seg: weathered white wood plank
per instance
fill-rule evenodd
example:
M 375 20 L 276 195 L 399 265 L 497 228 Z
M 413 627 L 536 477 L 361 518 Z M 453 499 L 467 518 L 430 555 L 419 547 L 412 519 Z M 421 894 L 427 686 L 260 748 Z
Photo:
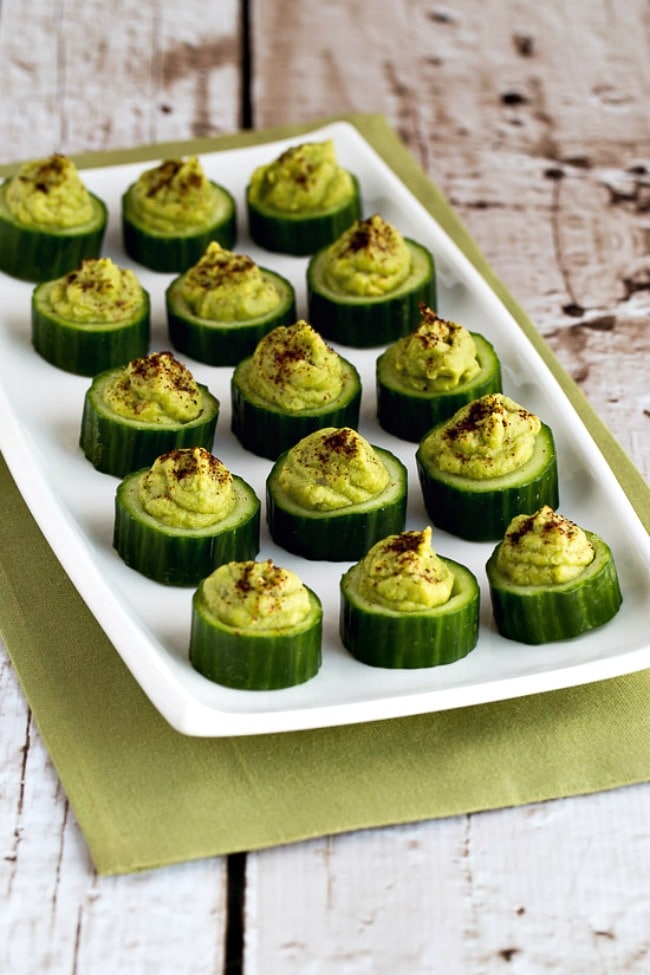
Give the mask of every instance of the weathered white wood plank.
M 236 127 L 239 116 L 239 4 L 226 0 L 210 11 L 196 0 L 186 0 L 180 19 L 178 4 L 163 0 L 147 5 L 124 0 L 108 5 L 95 1 L 3 0 L 0 10 L 0 89 L 3 93 L 3 110 L 0 114 L 0 156 L 4 162 L 62 151 L 70 153 L 191 137 Z M 15 975 L 144 973 L 150 971 L 212 975 L 223 970 L 226 909 L 224 859 L 180 866 L 131 877 L 102 878 L 95 875 L 83 840 L 22 695 L 5 650 L 0 643 L 0 823 L 2 911 L 0 915 L 0 970 Z
M 547 972 L 582 975 L 591 967 L 595 972 L 645 975 L 650 957 L 650 789 L 635 787 L 591 797 L 567 800 L 321 840 L 250 856 L 247 908 L 246 975 L 321 975 L 326 973 L 376 975 L 444 975 L 466 972 L 494 975 L 509 970 L 530 975 Z

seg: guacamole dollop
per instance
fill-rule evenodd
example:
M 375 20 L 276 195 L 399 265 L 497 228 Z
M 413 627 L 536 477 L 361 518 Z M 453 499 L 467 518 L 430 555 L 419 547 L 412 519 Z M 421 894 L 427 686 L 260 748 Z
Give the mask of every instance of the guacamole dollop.
M 247 376 L 257 395 L 267 402 L 288 412 L 298 412 L 324 406 L 339 396 L 342 388 L 341 358 L 305 320 L 299 320 L 293 325 L 276 327 L 258 343 L 250 360 Z
M 323 260 L 323 276 L 325 284 L 333 291 L 357 296 L 376 297 L 385 295 L 395 290 L 408 278 L 411 271 L 411 254 L 405 239 L 398 230 L 376 213 L 368 218 L 356 221 L 325 250 Z
M 294 572 L 274 564 L 271 558 L 263 561 L 231 562 L 219 567 L 203 581 L 203 591 L 208 609 L 220 622 L 237 629 L 261 631 L 277 631 L 298 625 L 310 615 L 311 605 L 308 591 L 300 579 Z
M 248 190 L 249 201 L 280 213 L 302 213 L 327 211 L 348 200 L 356 192 L 352 176 L 338 164 L 333 140 L 327 140 L 323 142 L 306 143 L 288 148 L 274 161 L 256 168 L 252 174 Z
M 422 442 L 423 455 L 431 459 L 442 471 L 475 479 L 484 479 L 503 475 L 518 468 L 530 459 L 534 451 L 536 438 L 541 428 L 541 420 L 501 392 L 483 396 L 460 408 L 449 421 L 435 428 Z
M 200 162 L 195 155 L 187 158 L 171 158 L 143 172 L 129 189 L 129 202 L 137 219 L 151 230 L 163 234 L 182 233 L 208 225 L 214 221 L 218 214 L 220 197 L 217 189 L 207 177 Z
M 413 332 L 398 340 L 395 347 L 395 367 L 404 385 L 420 392 L 433 392 L 450 390 L 475 377 L 480 371 L 475 342 L 470 332 L 463 325 L 440 318 L 431 308 L 421 305 L 421 321 Z
M 567 582 L 579 576 L 594 558 L 595 550 L 585 532 L 576 524 L 557 513 L 550 506 L 544 505 L 533 514 L 521 514 L 512 519 L 497 553 L 496 565 L 514 584 L 522 586 L 544 586 Z
M 359 563 L 358 584 L 358 594 L 371 603 L 399 613 L 423 612 L 448 602 L 454 585 L 454 573 L 436 554 L 431 545 L 432 530 L 428 525 L 423 531 L 408 531 L 388 537 L 376 543 Z
M 303 507 L 315 510 L 333 510 L 364 502 L 375 496 L 385 489 L 389 482 L 390 476 L 384 464 L 371 445 L 356 431 L 347 427 L 340 428 L 326 427 L 308 435 L 288 451 L 278 477 L 279 485 L 288 496 Z
M 95 323 L 118 322 L 132 318 L 142 306 L 145 299 L 143 290 L 133 270 L 120 268 L 110 258 L 84 259 L 79 266 L 54 282 L 48 293 L 48 300 L 51 310 L 63 319 L 80 323 Z
M 246 321 L 263 316 L 273 311 L 281 303 L 281 296 L 270 278 L 264 275 L 258 265 L 247 255 L 237 254 L 223 248 L 218 242 L 212 241 L 198 262 L 182 275 L 179 282 L 179 295 L 187 304 L 196 317 L 214 321 Z
M 233 476 L 223 463 L 203 447 L 174 449 L 158 457 L 150 469 L 143 474 L 139 486 L 139 499 L 146 512 L 157 520 L 169 526 L 185 529 L 203 529 L 222 521 L 233 509 L 236 503 Z
M 104 389 L 104 401 L 118 415 L 143 422 L 165 425 L 190 422 L 201 414 L 200 389 L 189 369 L 175 358 L 170 351 L 152 353 L 147 356 L 132 360 Z
M 47 158 L 27 162 L 22 165 L 16 175 L 9 180 L 6 192 L 6 202 L 9 212 L 16 221 L 27 227 L 55 230 L 79 227 L 92 220 L 94 213 L 91 196 L 81 179 L 74 163 L 68 158 L 58 153 Z

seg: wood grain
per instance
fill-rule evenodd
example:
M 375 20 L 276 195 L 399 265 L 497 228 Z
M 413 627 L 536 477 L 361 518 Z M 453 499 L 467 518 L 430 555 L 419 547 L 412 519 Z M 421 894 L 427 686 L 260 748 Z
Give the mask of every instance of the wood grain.
M 0 6 L 0 162 L 63 151 L 69 153 L 236 131 L 249 118 L 260 127 L 355 110 L 385 113 L 429 175 L 441 186 L 501 278 L 515 295 L 641 470 L 650 478 L 650 395 L 647 384 L 650 337 L 650 8 L 645 0 L 615 6 L 611 1 L 456 0 L 452 5 L 406 0 L 380 5 L 306 0 L 289 8 L 278 0 L 220 0 L 220 4 L 84 0 L 4 0 Z M 563 972 L 645 973 L 650 965 L 650 785 L 586 797 L 324 839 L 247 856 L 244 971 L 246 975 L 427 973 Z M 217 972 L 224 970 L 226 864 L 220 859 L 121 878 L 98 878 L 5 654 L 0 661 L 0 832 L 2 838 L 0 970 L 16 975 Z

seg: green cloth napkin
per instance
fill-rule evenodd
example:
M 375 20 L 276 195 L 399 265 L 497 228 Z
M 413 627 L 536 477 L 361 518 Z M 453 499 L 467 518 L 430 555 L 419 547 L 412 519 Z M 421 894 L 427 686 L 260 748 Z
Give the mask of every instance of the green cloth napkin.
M 326 834 L 452 815 L 607 789 L 650 779 L 650 670 L 580 687 L 476 707 L 360 725 L 229 739 L 192 739 L 175 732 L 150 704 L 66 576 L 29 513 L 4 463 L 0 461 L 0 628 L 35 719 L 100 874 L 125 873 L 182 861 L 283 844 Z M 646 525 L 650 529 L 650 489 L 566 375 L 516 303 L 495 278 L 464 228 L 381 116 L 346 116 L 435 216 L 485 276 L 552 369 L 595 438 Z M 77 163 L 102 166 L 122 161 L 245 145 L 308 131 L 314 124 L 126 152 L 77 157 Z

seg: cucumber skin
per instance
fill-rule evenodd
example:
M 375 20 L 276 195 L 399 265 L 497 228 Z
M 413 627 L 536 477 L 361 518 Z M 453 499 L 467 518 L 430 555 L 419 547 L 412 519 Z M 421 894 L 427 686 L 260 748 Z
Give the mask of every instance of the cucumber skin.
M 170 283 L 165 295 L 169 339 L 176 350 L 196 361 L 215 366 L 235 366 L 252 353 L 260 340 L 277 326 L 294 324 L 297 317 L 294 291 L 290 283 L 274 272 L 262 269 L 265 273 L 281 280 L 288 290 L 287 299 L 280 307 L 264 318 L 255 320 L 255 324 L 210 322 L 181 312 L 174 293 L 178 285 L 178 279 Z
M 87 326 L 66 320 L 53 313 L 49 313 L 41 307 L 41 295 L 50 283 L 45 281 L 34 289 L 31 307 L 32 343 L 36 351 L 49 363 L 65 371 L 78 375 L 93 377 L 99 373 L 116 366 L 123 365 L 134 359 L 147 354 L 150 340 L 150 295 L 143 289 L 143 303 L 140 312 L 127 322 L 116 325 L 110 323 Z
M 307 271 L 307 291 L 309 322 L 325 338 L 343 345 L 358 348 L 370 348 L 389 344 L 410 333 L 417 325 L 421 316 L 420 307 L 422 303 L 432 308 L 436 307 L 437 293 L 434 257 L 421 245 L 406 238 L 408 245 L 424 258 L 429 271 L 423 279 L 414 283 L 410 289 L 376 299 L 361 299 L 347 300 L 344 295 L 337 296 L 320 290 L 316 277 L 322 251 L 314 255 L 309 263 Z
M 77 267 L 84 258 L 96 258 L 100 256 L 108 215 L 106 204 L 94 194 L 90 194 L 96 213 L 96 223 L 87 230 L 52 232 L 22 226 L 11 219 L 0 205 L 0 270 L 17 279 L 40 283 L 58 278 Z
M 622 595 L 612 553 L 606 543 L 595 534 L 587 531 L 585 533 L 596 549 L 597 564 L 592 563 L 593 569 L 566 584 L 544 587 L 529 587 L 513 586 L 495 566 L 500 543 L 495 549 L 486 564 L 494 620 L 499 633 L 506 638 L 531 645 L 570 639 L 604 624 L 613 618 L 622 604 Z
M 480 485 L 479 490 L 463 487 L 461 478 L 454 478 L 450 475 L 441 475 L 450 480 L 442 480 L 425 465 L 420 445 L 416 453 L 416 464 L 425 507 L 429 516 L 436 527 L 456 536 L 471 541 L 487 541 L 500 539 L 514 516 L 521 513 L 532 514 L 544 504 L 556 509 L 559 503 L 558 473 L 552 431 L 544 422 L 537 438 L 542 438 L 538 450 L 545 449 L 546 461 L 536 475 L 523 483 L 515 484 L 502 489 L 490 487 L 490 479 L 476 483 Z
M 220 407 L 219 401 L 203 386 L 199 385 L 205 405 L 198 419 L 178 426 L 164 427 L 134 423 L 102 410 L 96 386 L 108 373 L 103 373 L 95 379 L 85 394 L 81 422 L 80 445 L 86 457 L 98 471 L 122 478 L 133 471 L 151 465 L 159 455 L 173 449 L 183 447 L 202 446 L 211 451 Z
M 399 669 L 409 669 L 446 665 L 464 657 L 477 645 L 479 632 L 480 589 L 476 579 L 469 569 L 450 559 L 440 557 L 457 575 L 451 598 L 454 606 L 427 613 L 396 613 L 378 608 L 373 610 L 359 602 L 354 593 L 354 567 L 344 574 L 340 582 L 341 594 L 339 629 L 342 643 L 355 658 L 370 666 Z M 461 593 L 457 591 L 461 579 Z
M 296 214 L 286 215 L 269 210 L 251 201 L 248 186 L 246 192 L 246 204 L 250 238 L 260 247 L 271 252 L 287 254 L 300 257 L 309 256 L 333 242 L 361 216 L 360 188 L 357 178 L 351 174 L 354 185 L 354 195 L 337 208 L 324 213 Z
M 150 468 L 145 468 L 126 476 L 117 489 L 115 499 L 115 514 L 113 546 L 126 564 L 148 578 L 165 585 L 176 586 L 194 586 L 222 564 L 231 561 L 243 561 L 255 558 L 259 551 L 260 503 L 249 486 L 239 478 L 235 478 L 236 490 L 247 500 L 240 505 L 250 508 L 248 517 L 242 517 L 225 529 L 218 526 L 200 531 L 173 529 L 148 516 L 139 503 L 134 505 L 131 495 L 137 491 L 137 483 Z M 226 521 L 232 521 L 232 514 Z
M 500 363 L 491 343 L 476 333 L 472 333 L 476 343 L 482 370 L 473 380 L 461 384 L 455 389 L 430 395 L 419 394 L 401 390 L 385 381 L 386 369 L 391 357 L 392 346 L 378 357 L 376 367 L 377 414 L 380 425 L 387 432 L 409 442 L 419 442 L 430 429 L 452 416 L 460 408 L 475 399 L 487 394 L 503 391 Z
M 407 471 L 402 462 L 388 451 L 375 447 L 375 451 L 381 456 L 391 458 L 390 470 L 396 472 L 399 477 L 399 495 L 392 500 L 378 503 L 376 507 L 359 511 L 359 506 L 327 512 L 300 512 L 289 510 L 281 504 L 276 482 L 286 454 L 282 454 L 275 463 L 266 481 L 266 509 L 267 523 L 274 542 L 291 553 L 311 560 L 334 561 L 352 561 L 362 558 L 373 544 L 388 535 L 403 532 L 405 525 L 407 501 Z
M 339 398 L 319 411 L 313 410 L 300 413 L 284 413 L 277 407 L 266 407 L 251 400 L 238 380 L 238 372 L 246 365 L 244 361 L 235 369 L 231 382 L 231 395 L 232 411 L 231 428 L 243 448 L 261 457 L 274 460 L 305 436 L 326 426 L 358 428 L 362 390 L 359 374 L 353 364 L 345 362 L 345 367 L 349 376 L 348 394 L 345 399 Z
M 289 630 L 256 634 L 235 629 L 220 623 L 207 611 L 200 584 L 193 597 L 189 655 L 192 666 L 206 678 L 227 687 L 244 690 L 272 690 L 285 688 L 301 684 L 315 676 L 320 668 L 322 657 L 322 607 L 316 594 L 308 589 L 313 610 L 307 621 L 299 627 Z
M 236 203 L 231 193 L 223 187 L 214 183 L 229 205 L 221 220 L 190 234 L 174 236 L 151 232 L 138 222 L 132 213 L 129 194 L 131 187 L 123 194 L 121 210 L 122 236 L 124 251 L 135 261 L 153 271 L 171 273 L 181 273 L 189 268 L 201 258 L 211 241 L 216 241 L 226 249 L 231 249 L 235 244 L 237 236 L 236 215 Z

